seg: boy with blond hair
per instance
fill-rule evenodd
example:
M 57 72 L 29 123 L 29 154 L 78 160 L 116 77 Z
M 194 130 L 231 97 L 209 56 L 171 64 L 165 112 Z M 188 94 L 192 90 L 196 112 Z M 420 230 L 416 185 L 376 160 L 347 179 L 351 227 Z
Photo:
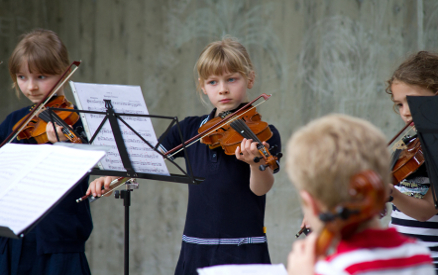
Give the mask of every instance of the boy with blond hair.
M 295 133 L 288 142 L 286 168 L 291 181 L 298 190 L 305 218 L 313 231 L 306 239 L 295 242 L 288 258 L 288 273 L 301 275 L 312 274 L 393 274 L 402 275 L 415 274 L 430 275 L 435 274 L 429 251 L 415 240 L 399 234 L 392 228 L 382 228 L 379 219 L 379 213 L 382 209 L 388 196 L 388 185 L 390 181 L 389 167 L 390 157 L 386 145 L 386 138 L 378 129 L 365 120 L 343 115 L 334 114 L 315 120 Z

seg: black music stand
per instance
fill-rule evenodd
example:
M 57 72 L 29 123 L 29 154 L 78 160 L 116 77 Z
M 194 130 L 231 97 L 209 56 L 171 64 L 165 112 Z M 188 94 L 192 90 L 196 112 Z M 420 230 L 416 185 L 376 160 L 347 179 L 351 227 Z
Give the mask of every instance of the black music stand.
M 429 177 L 436 210 L 438 206 L 437 200 L 438 196 L 438 106 L 438 96 L 407 96 L 407 100 L 409 105 L 410 110 L 420 141 L 425 160 L 427 172 Z
M 50 112 L 55 111 L 62 111 L 103 115 L 105 116 L 96 131 L 91 138 L 89 142 L 91 144 L 97 136 L 105 123 L 108 119 L 112 129 L 116 144 L 124 167 L 127 171 L 102 170 L 95 168 L 89 173 L 93 175 L 112 176 L 149 179 L 163 181 L 192 184 L 199 184 L 205 179 L 201 178 L 196 178 L 193 174 L 190 162 L 185 151 L 186 147 L 185 142 L 180 128 L 179 121 L 177 117 L 150 115 L 133 114 L 115 113 L 110 100 L 104 100 L 107 111 L 103 112 L 57 108 L 48 107 L 50 117 L 51 117 Z M 121 116 L 144 117 L 171 120 L 162 137 L 163 138 L 167 135 L 172 126 L 176 125 L 183 145 L 184 156 L 188 172 L 186 171 L 173 161 L 173 159 L 159 151 L 160 141 L 154 146 L 145 139 L 126 122 Z M 120 128 L 118 122 L 119 120 L 152 149 L 179 169 L 182 174 L 170 174 L 170 176 L 136 172 L 133 168 L 123 140 Z
M 91 170 L 90 174 L 95 175 L 150 179 L 153 180 L 192 184 L 199 184 L 205 179 L 194 177 L 189 159 L 187 155 L 185 141 L 183 137 L 177 117 L 162 116 L 154 115 L 124 114 L 115 112 L 112 105 L 111 100 L 104 100 L 105 104 L 106 112 L 102 112 L 81 110 L 76 110 L 56 108 L 48 108 L 49 112 L 53 110 L 76 112 L 77 113 L 89 113 L 93 114 L 104 115 L 103 119 L 96 131 L 91 138 L 89 142 L 91 144 L 98 134 L 107 120 L 109 121 L 115 140 L 123 165 L 126 171 L 100 170 L 95 168 Z M 171 120 L 163 135 L 163 139 L 168 133 L 172 126 L 176 125 L 183 145 L 184 156 L 188 172 L 183 170 L 178 164 L 173 161 L 173 158 L 169 157 L 157 149 L 160 145 L 160 139 L 154 147 L 128 124 L 121 116 L 142 117 L 164 119 Z M 180 170 L 183 174 L 170 174 L 170 176 L 144 173 L 139 173 L 134 170 L 126 148 L 118 122 L 119 120 L 152 149 L 170 162 Z M 129 275 L 129 209 L 131 202 L 131 193 L 133 190 L 133 184 L 126 184 L 126 189 L 115 193 L 116 199 L 122 198 L 125 209 L 125 219 L 124 258 L 124 274 Z

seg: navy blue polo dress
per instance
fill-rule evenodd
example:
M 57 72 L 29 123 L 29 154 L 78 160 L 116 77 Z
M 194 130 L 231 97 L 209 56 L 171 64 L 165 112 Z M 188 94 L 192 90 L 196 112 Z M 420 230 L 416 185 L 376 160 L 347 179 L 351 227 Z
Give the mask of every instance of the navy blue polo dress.
M 84 195 L 88 187 L 88 177 L 86 177 L 60 202 L 56 205 L 54 209 L 29 232 L 22 239 L 11 239 L 0 236 L 0 274 L 5 275 L 14 275 L 18 274 L 35 275 L 47 274 L 52 275 L 58 274 L 68 275 L 91 274 L 85 254 L 85 242 L 88 238 L 92 230 L 92 223 L 90 209 L 88 201 L 77 204 L 75 200 Z M 30 107 L 26 107 L 9 114 L 0 126 L 0 142 L 6 139 L 12 131 L 12 127 L 22 118 L 29 113 Z M 35 143 L 31 140 L 18 140 L 14 139 L 13 143 Z M 76 127 L 82 125 L 80 120 L 73 126 Z M 47 175 L 50 176 L 50 171 L 47 171 Z
M 205 181 L 198 185 L 188 185 L 189 191 L 188 206 L 179 259 L 176 268 L 175 274 L 197 274 L 196 268 L 224 264 L 270 263 L 270 259 L 264 227 L 264 220 L 266 196 L 257 196 L 249 189 L 250 168 L 247 163 L 237 160 L 234 155 L 230 156 L 225 154 L 223 148 L 210 149 L 204 144 L 197 142 L 186 149 L 195 176 L 205 178 Z M 199 127 L 215 115 L 216 109 L 211 114 L 198 117 L 188 117 L 179 123 L 185 141 L 196 135 Z M 163 150 L 170 150 L 181 143 L 177 127 L 173 127 L 162 141 Z M 271 146 L 278 145 L 274 153 L 281 151 L 281 143 L 279 134 L 275 127 L 269 126 L 274 135 L 267 141 Z M 183 157 L 182 151 L 173 157 Z

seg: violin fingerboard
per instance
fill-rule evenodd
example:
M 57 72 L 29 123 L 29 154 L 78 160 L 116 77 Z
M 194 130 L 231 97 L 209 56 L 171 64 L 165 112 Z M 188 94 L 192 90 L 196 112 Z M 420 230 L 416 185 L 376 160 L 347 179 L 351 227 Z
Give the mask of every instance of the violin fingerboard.
M 237 119 L 230 123 L 230 126 L 246 139 L 251 139 L 254 141 L 256 141 L 261 144 L 261 142 L 255 134 L 251 130 L 242 119 Z

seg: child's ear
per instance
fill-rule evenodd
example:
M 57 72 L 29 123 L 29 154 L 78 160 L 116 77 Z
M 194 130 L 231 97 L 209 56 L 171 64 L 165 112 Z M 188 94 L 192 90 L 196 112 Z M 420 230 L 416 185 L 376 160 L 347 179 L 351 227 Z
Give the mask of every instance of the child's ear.
M 201 80 L 202 79 L 198 78 L 199 86 L 204 94 L 207 94 L 205 90 L 204 85 Z
M 302 200 L 302 202 L 306 207 L 310 209 L 311 213 L 316 216 L 318 216 L 321 212 L 321 208 L 318 201 L 314 200 L 316 199 L 306 191 L 305 190 L 301 190 L 300 193 L 299 193 Z
M 255 75 L 254 71 L 251 71 L 248 76 L 247 79 L 247 88 L 250 89 L 253 87 L 255 78 Z

